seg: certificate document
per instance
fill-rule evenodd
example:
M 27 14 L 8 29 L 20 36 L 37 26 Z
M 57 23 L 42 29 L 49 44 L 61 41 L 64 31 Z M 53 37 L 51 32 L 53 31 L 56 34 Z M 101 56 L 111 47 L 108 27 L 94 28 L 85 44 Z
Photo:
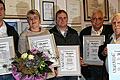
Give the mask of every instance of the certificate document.
M 108 67 L 109 73 L 108 71 L 109 75 L 109 80 L 120 80 L 120 44 L 109 44 L 107 45 L 108 53 Z
M 95 36 L 85 35 L 87 36 L 83 36 L 83 59 L 86 64 L 91 65 L 103 65 L 103 61 L 100 60 L 98 56 L 98 52 L 99 46 L 103 44 L 105 40 L 105 39 L 104 35 L 99 36 Z
M 5 17 L 8 18 L 26 18 L 26 12 L 31 9 L 33 9 L 34 5 L 34 0 L 11 0 L 13 1 L 9 0 L 3 0 L 6 6 L 6 10 Z
M 68 23 L 79 24 L 81 23 L 81 1 L 79 0 L 66 0 L 66 11 L 67 9 L 69 20 L 68 18 Z
M 9 74 L 13 72 L 11 70 L 10 72 L 11 65 L 11 61 L 12 63 L 11 58 L 13 58 L 15 57 L 14 47 L 13 42 L 13 37 L 6 37 L 4 38 L 0 38 L 0 75 Z M 7 65 L 6 66 L 6 67 L 3 66 Z
M 60 67 L 58 69 L 58 76 L 80 76 L 81 75 L 80 72 L 80 60 L 79 62 L 80 58 L 80 54 L 79 56 L 80 51 L 79 50 L 79 46 L 58 46 L 57 45 L 60 59 Z
M 28 37 L 28 38 L 30 49 L 35 48 L 39 49 L 41 51 L 42 49 L 45 53 L 45 50 L 47 54 L 50 59 L 50 61 L 54 62 L 53 63 L 53 66 L 57 66 L 59 64 L 58 59 L 57 55 L 58 57 L 57 53 L 56 46 L 53 34 L 48 34 L 50 35 L 35 36 Z

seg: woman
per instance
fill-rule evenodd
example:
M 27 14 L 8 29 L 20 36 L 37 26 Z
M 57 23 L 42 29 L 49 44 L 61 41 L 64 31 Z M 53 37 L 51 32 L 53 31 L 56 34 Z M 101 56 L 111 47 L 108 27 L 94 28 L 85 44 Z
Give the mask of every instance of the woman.
M 29 50 L 28 41 L 28 37 L 31 36 L 43 35 L 50 34 L 48 30 L 43 29 L 40 25 L 41 23 L 41 19 L 40 15 L 38 11 L 34 9 L 30 10 L 27 12 L 27 20 L 29 24 L 29 28 L 23 31 L 20 36 L 18 47 L 18 49 L 20 53 L 27 52 Z
M 106 80 L 110 80 L 108 78 L 108 73 L 109 73 L 108 68 L 108 63 L 107 59 L 108 61 L 107 57 L 107 53 L 108 55 L 106 45 L 109 44 L 120 44 L 120 13 L 116 13 L 111 20 L 112 26 L 112 28 L 114 32 L 106 41 L 105 44 L 99 47 L 99 54 L 98 55 L 100 59 L 104 61 L 105 71 L 104 77 L 105 75 L 106 77 Z M 100 53 L 101 52 L 103 53 Z M 106 74 L 107 74 L 107 75 L 106 75 Z

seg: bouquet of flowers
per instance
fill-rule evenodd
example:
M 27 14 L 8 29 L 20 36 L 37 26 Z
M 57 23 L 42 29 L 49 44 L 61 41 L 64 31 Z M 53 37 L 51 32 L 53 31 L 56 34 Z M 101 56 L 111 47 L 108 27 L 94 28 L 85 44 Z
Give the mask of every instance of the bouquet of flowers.
M 14 60 L 12 63 L 13 67 L 12 68 L 12 73 L 15 79 L 18 80 L 45 80 L 47 78 L 47 74 L 50 72 L 51 72 L 50 66 L 52 63 L 53 62 L 49 61 L 49 59 L 47 55 L 45 55 L 45 54 L 42 50 L 42 52 L 36 49 L 31 49 L 33 50 L 28 50 L 28 52 L 22 54 L 20 58 L 16 58 L 12 59 Z

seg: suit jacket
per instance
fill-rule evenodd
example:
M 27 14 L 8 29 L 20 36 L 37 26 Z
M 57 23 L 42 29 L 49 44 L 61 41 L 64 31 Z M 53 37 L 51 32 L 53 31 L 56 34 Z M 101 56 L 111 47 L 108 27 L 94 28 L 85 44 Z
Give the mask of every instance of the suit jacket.
M 7 28 L 7 35 L 9 36 L 13 36 L 14 43 L 15 51 L 17 56 L 21 56 L 20 55 L 18 52 L 18 44 L 19 36 L 17 32 L 14 28 L 15 27 L 13 27 L 9 25 L 5 22 L 5 24 Z

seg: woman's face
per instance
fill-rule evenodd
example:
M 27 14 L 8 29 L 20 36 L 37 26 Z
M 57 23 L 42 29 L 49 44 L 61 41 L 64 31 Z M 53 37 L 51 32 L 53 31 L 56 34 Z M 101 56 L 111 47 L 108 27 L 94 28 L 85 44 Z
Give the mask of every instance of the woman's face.
M 40 27 L 41 22 L 38 15 L 34 14 L 29 14 L 29 15 L 28 19 L 27 19 L 30 26 L 30 28 L 35 29 Z
M 120 16 L 117 16 L 113 18 L 112 23 L 112 27 L 115 34 L 115 35 L 120 37 Z

